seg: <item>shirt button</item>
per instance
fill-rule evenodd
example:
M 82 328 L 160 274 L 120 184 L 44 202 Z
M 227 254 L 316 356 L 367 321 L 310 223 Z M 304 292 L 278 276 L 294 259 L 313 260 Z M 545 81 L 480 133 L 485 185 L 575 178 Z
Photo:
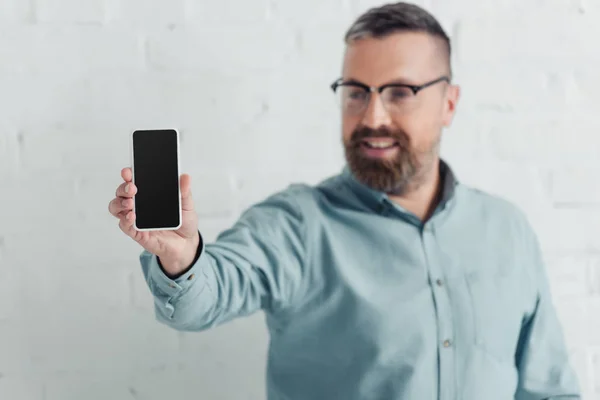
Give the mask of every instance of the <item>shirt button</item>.
M 169 286 L 171 288 L 176 288 L 176 286 L 174 284 L 170 283 Z
M 443 286 L 443 281 L 441 279 L 437 279 L 437 280 L 436 282 L 439 287 Z
M 451 341 L 449 340 L 445 340 L 443 344 L 445 348 L 447 348 L 451 346 Z
M 189 281 L 193 279 L 194 279 L 195 275 L 192 273 L 188 278 L 187 280 Z

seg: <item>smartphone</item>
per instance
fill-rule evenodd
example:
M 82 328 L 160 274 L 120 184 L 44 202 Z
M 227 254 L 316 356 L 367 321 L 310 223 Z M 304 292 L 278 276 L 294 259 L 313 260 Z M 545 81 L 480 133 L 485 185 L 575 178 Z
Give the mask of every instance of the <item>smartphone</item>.
M 131 135 L 131 160 L 133 181 L 138 191 L 134 196 L 135 230 L 142 231 L 173 230 L 180 229 L 182 222 L 179 152 L 179 132 L 175 129 L 155 129 L 151 130 L 134 130 Z

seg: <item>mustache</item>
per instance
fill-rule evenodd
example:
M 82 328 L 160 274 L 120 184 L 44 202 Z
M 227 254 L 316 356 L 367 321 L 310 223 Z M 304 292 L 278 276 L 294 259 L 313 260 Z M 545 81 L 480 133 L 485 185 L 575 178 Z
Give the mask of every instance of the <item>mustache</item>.
M 386 127 L 381 127 L 377 129 L 373 129 L 365 126 L 358 126 L 354 131 L 351 136 L 351 146 L 359 146 L 362 140 L 369 138 L 390 138 L 395 140 L 399 143 L 400 147 L 406 148 L 409 146 L 410 140 L 409 136 L 404 132 L 400 130 L 392 130 Z

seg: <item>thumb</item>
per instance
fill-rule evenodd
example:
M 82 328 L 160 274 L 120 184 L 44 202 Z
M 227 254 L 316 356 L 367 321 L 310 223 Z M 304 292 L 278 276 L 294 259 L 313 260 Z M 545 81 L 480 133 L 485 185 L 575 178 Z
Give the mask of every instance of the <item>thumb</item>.
M 191 192 L 191 177 L 187 174 L 182 174 L 180 180 L 180 185 L 182 201 L 182 211 L 193 211 L 194 207 Z

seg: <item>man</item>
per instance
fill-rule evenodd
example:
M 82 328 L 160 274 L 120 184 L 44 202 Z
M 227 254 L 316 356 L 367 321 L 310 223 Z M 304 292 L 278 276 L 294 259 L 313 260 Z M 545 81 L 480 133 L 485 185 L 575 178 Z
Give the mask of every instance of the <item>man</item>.
M 120 228 L 145 248 L 140 257 L 144 275 L 155 298 L 157 319 L 181 331 L 201 331 L 263 309 L 270 333 L 267 378 L 269 399 L 469 400 L 546 399 L 579 399 L 579 392 L 552 301 L 536 237 L 523 213 L 505 201 L 459 183 L 448 164 L 439 158 L 441 131 L 451 123 L 459 98 L 459 87 L 451 83 L 450 41 L 435 18 L 417 6 L 399 2 L 368 11 L 348 30 L 342 77 L 331 86 L 341 101 L 346 165 L 342 172 L 314 186 L 294 184 L 247 209 L 234 225 L 220 234 L 215 243 L 204 243 L 198 228 L 187 174 L 181 177 L 184 218 L 183 228 L 175 232 L 137 232 L 133 227 L 132 196 L 136 194 L 129 168 L 121 171 L 124 180 L 109 208 L 120 220 Z

